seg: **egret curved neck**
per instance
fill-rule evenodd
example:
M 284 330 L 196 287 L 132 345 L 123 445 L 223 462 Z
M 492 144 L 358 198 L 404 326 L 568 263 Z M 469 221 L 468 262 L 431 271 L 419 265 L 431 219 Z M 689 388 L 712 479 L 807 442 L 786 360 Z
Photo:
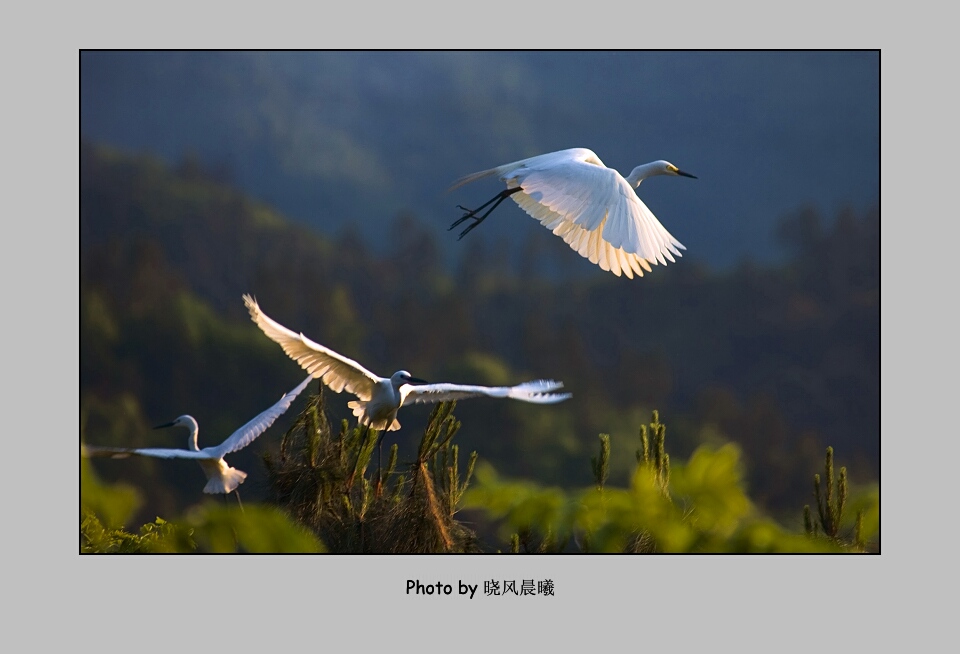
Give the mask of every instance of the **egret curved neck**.
M 658 162 L 652 162 L 635 167 L 625 180 L 634 188 L 637 188 L 642 181 L 648 177 L 660 174 L 664 172 Z
M 198 442 L 198 433 L 199 429 L 197 423 L 194 419 L 190 418 L 184 426 L 188 428 L 190 432 L 188 439 L 187 449 L 194 451 L 199 451 Z

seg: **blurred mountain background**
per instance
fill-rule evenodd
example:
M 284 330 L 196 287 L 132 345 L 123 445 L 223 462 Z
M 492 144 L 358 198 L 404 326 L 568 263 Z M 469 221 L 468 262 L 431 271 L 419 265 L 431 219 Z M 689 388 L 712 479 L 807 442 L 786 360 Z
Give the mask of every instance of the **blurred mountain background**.
M 253 292 L 268 315 L 386 376 L 401 367 L 429 380 L 505 385 L 540 377 L 562 379 L 575 397 L 562 405 L 544 407 L 491 400 L 464 400 L 455 411 L 464 424 L 456 440 L 504 473 L 559 486 L 587 486 L 598 432 L 612 434 L 614 475 L 631 469 L 638 429 L 655 407 L 669 426 L 668 451 L 684 458 L 701 442 L 732 440 L 744 447 L 751 496 L 774 514 L 797 523 L 828 444 L 858 484 L 879 479 L 879 54 L 871 52 L 550 52 L 80 53 L 81 440 L 102 445 L 183 447 L 187 435 L 148 429 L 188 412 L 199 420 L 201 447 L 218 442 L 299 382 L 301 371 L 249 321 L 239 295 Z M 479 205 L 502 187 L 489 180 L 444 193 L 450 182 L 464 174 L 542 152 L 586 146 L 620 172 L 661 157 L 698 176 L 698 180 L 655 178 L 640 186 L 641 198 L 688 250 L 682 260 L 635 280 L 617 278 L 584 260 L 509 202 L 461 242 L 446 227 L 461 214 L 456 204 Z M 137 484 L 147 497 L 142 518 L 174 513 L 199 498 L 203 475 L 190 461 L 96 461 L 100 474 Z M 264 496 L 261 456 L 302 405 L 300 400 L 257 445 L 231 456 L 230 463 L 248 472 L 243 498 Z M 412 407 L 401 413 L 400 457 L 416 445 L 430 407 Z M 344 396 L 327 394 L 333 419 L 349 417 Z

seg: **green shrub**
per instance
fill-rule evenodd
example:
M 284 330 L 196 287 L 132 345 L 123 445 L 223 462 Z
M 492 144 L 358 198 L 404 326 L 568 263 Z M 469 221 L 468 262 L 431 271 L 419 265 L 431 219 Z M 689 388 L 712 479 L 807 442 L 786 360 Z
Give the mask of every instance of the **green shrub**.
M 609 451 L 609 436 L 602 433 L 600 455 L 591 459 L 596 486 L 581 490 L 567 491 L 557 488 L 545 488 L 532 483 L 501 479 L 490 465 L 478 466 L 475 485 L 466 493 L 465 507 L 480 510 L 501 524 L 500 536 L 509 541 L 511 551 L 545 552 L 558 551 L 607 552 L 838 552 L 846 550 L 840 543 L 790 533 L 760 513 L 744 492 L 740 449 L 734 444 L 699 446 L 686 463 L 672 464 L 664 446 L 666 430 L 655 411 L 650 426 L 641 428 L 641 447 L 637 452 L 635 468 L 627 488 L 612 488 L 606 485 Z
M 378 431 L 359 426 L 352 427 L 344 420 L 335 435 L 324 412 L 323 392 L 313 397 L 281 442 L 279 456 L 264 458 L 271 490 L 271 500 L 316 534 L 333 552 L 404 553 L 474 552 L 481 551 L 476 534 L 454 519 L 472 474 L 478 454 L 472 452 L 462 477 L 459 466 L 459 448 L 451 442 L 461 425 L 451 414 L 456 403 L 440 403 L 433 409 L 419 446 L 417 457 L 402 474 L 397 471 L 397 445 L 391 445 L 386 468 L 367 473 L 382 436 Z

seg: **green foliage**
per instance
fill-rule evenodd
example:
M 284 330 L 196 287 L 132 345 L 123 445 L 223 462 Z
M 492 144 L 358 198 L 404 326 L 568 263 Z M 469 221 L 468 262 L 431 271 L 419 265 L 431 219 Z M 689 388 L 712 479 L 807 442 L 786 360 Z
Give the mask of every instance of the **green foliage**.
M 95 513 L 85 512 L 82 516 L 80 527 L 80 553 L 159 553 L 177 551 L 178 543 L 187 542 L 190 550 L 194 549 L 189 543 L 189 534 L 181 535 L 176 525 L 170 524 L 157 516 L 155 522 L 142 525 L 138 534 L 129 533 L 122 528 L 110 529 L 104 527 Z
M 244 507 L 223 506 L 211 499 L 193 508 L 181 519 L 169 522 L 157 516 L 154 521 L 143 525 L 134 534 L 124 527 L 140 501 L 139 492 L 123 484 L 112 485 L 103 483 L 95 474 L 87 459 L 81 458 L 80 553 L 259 553 L 322 552 L 326 550 L 315 536 L 292 521 L 276 507 L 249 504 Z
M 593 473 L 596 483 L 598 489 L 601 491 L 609 475 L 610 439 L 609 434 L 600 434 L 599 438 L 601 442 L 599 456 L 591 458 L 591 464 Z
M 866 551 L 868 540 L 874 536 L 879 529 L 879 494 L 869 490 L 858 495 L 855 500 L 848 502 L 849 491 L 846 467 L 840 467 L 838 475 L 834 478 L 834 452 L 832 447 L 827 447 L 824 462 L 824 485 L 819 474 L 814 475 L 814 494 L 817 510 L 817 520 L 813 520 L 810 505 L 803 505 L 803 520 L 806 533 L 813 538 L 824 537 L 839 544 L 852 547 L 860 551 Z M 856 516 L 851 535 L 840 532 L 846 519 L 847 524 L 852 511 L 844 512 L 845 507 L 853 509 L 852 514 Z
M 458 446 L 452 442 L 461 424 L 453 416 L 454 403 L 439 403 L 432 412 L 414 459 L 403 474 L 396 473 L 398 445 L 392 444 L 385 469 L 367 473 L 379 440 L 379 432 L 343 422 L 335 437 L 324 410 L 322 392 L 312 398 L 281 442 L 279 458 L 264 457 L 276 506 L 222 504 L 209 499 L 189 510 L 182 519 L 168 522 L 158 517 L 132 534 L 123 526 L 140 499 L 136 489 L 100 483 L 86 459 L 81 459 L 81 553 L 213 552 L 217 553 L 348 552 L 422 553 L 482 551 L 476 535 L 454 518 L 461 506 L 480 510 L 501 523 L 501 536 L 508 539 L 510 552 L 827 552 L 864 551 L 878 528 L 880 498 L 874 490 L 851 495 L 843 467 L 833 485 L 833 449 L 828 449 L 825 465 L 825 487 L 816 474 L 814 494 L 820 499 L 816 526 L 809 505 L 803 507 L 807 535 L 789 533 L 761 513 L 745 494 L 740 449 L 734 444 L 699 446 L 687 461 L 670 466 L 665 446 L 666 428 L 655 411 L 650 424 L 641 428 L 635 468 L 626 489 L 607 485 L 611 438 L 601 433 L 599 455 L 592 458 L 594 487 L 572 491 L 501 479 L 490 464 L 477 464 L 477 452 L 472 453 L 461 476 Z M 857 512 L 852 539 L 840 536 L 846 508 Z
M 189 510 L 182 523 L 189 529 L 177 532 L 181 539 L 178 544 L 182 548 L 188 548 L 191 542 L 195 542 L 197 551 L 215 553 L 321 553 L 327 551 L 322 543 L 310 532 L 294 522 L 283 512 L 272 506 L 245 504 L 242 509 L 238 506 L 224 506 L 211 501 Z
M 568 551 L 572 546 L 580 551 L 611 552 L 815 552 L 843 551 L 837 543 L 812 540 L 800 534 L 791 534 L 761 514 L 744 493 L 740 449 L 732 443 L 717 447 L 704 445 L 697 449 L 686 463 L 675 465 L 671 472 L 663 445 L 665 428 L 655 411 L 649 432 L 642 428 L 636 467 L 627 488 L 611 488 L 600 483 L 605 447 L 610 440 L 601 436 L 601 455 L 592 461 L 597 484 L 592 488 L 574 491 L 540 487 L 534 483 L 502 480 L 489 464 L 477 468 L 477 483 L 466 495 L 464 506 L 480 510 L 501 523 L 501 535 L 511 541 L 511 551 Z
M 640 430 L 641 448 L 636 451 L 637 464 L 647 467 L 653 473 L 661 492 L 669 498 L 670 465 L 669 456 L 665 451 L 666 428 L 659 420 L 659 412 L 655 410 L 652 413 L 652 419 L 648 429 L 648 425 L 641 425 Z
M 132 487 L 124 484 L 109 485 L 102 483 L 93 471 L 89 460 L 84 457 L 80 457 L 80 478 L 81 522 L 85 519 L 88 514 L 97 516 L 96 525 L 103 529 L 110 530 L 121 528 L 142 501 L 139 492 Z
M 154 522 L 142 525 L 136 534 L 126 531 L 124 525 L 142 501 L 139 492 L 126 484 L 109 485 L 102 482 L 95 474 L 88 459 L 80 457 L 80 553 L 144 553 L 177 551 L 178 547 L 189 540 L 188 536 L 181 537 L 177 526 L 157 517 Z
M 368 468 L 380 440 L 380 433 L 363 426 L 350 427 L 344 419 L 337 434 L 332 431 L 324 409 L 323 391 L 313 397 L 282 440 L 278 457 L 264 456 L 273 501 L 314 532 L 333 552 L 426 553 L 480 551 L 476 535 L 453 518 L 471 479 L 477 458 L 476 451 L 469 457 L 465 473 L 461 477 L 458 446 L 451 442 L 461 425 L 451 414 L 456 403 L 441 403 L 434 408 L 419 444 L 416 459 L 407 466 L 404 474 L 396 473 L 398 445 L 392 444 L 385 469 L 368 473 Z

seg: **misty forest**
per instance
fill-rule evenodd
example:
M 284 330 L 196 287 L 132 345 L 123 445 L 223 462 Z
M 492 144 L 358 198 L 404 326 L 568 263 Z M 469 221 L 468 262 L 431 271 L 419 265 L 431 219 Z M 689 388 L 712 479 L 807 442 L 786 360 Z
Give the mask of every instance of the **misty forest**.
M 371 241 L 362 211 L 349 215 L 341 198 L 337 226 L 321 229 L 243 183 L 243 175 L 189 147 L 173 158 L 104 132 L 87 119 L 96 106 L 83 99 L 80 144 L 80 553 L 204 553 L 317 552 L 340 553 L 556 553 L 879 552 L 880 388 L 879 200 L 823 207 L 803 201 L 764 219 L 780 255 L 715 263 L 694 251 L 696 222 L 678 225 L 673 209 L 649 202 L 658 219 L 689 248 L 680 259 L 631 280 L 599 269 L 508 201 L 462 240 L 446 228 L 463 213 L 456 204 L 485 200 L 503 185 L 445 195 L 445 215 L 402 205 L 378 213 L 382 242 Z M 204 494 L 204 475 L 195 461 L 138 456 L 119 458 L 82 456 L 87 448 L 184 448 L 187 430 L 153 428 L 188 413 L 199 423 L 199 448 L 216 445 L 303 380 L 307 373 L 251 321 L 243 295 L 250 293 L 273 320 L 385 376 L 402 369 L 428 381 L 508 388 L 529 380 L 561 380 L 566 401 L 540 404 L 485 397 L 403 406 L 395 432 L 364 427 L 346 403 L 357 398 L 312 379 L 256 441 L 225 456 L 227 464 L 247 473 L 237 493 Z M 668 151 L 661 153 L 699 177 L 643 182 L 665 196 L 710 183 L 703 168 Z M 482 165 L 432 170 L 439 189 Z M 525 148 L 521 154 L 490 159 L 486 167 L 550 150 Z M 82 58 L 81 75 L 93 75 L 94 57 Z M 575 119 L 576 107 L 550 121 Z

